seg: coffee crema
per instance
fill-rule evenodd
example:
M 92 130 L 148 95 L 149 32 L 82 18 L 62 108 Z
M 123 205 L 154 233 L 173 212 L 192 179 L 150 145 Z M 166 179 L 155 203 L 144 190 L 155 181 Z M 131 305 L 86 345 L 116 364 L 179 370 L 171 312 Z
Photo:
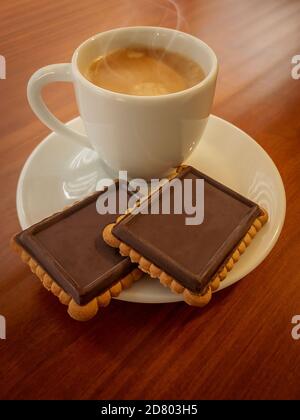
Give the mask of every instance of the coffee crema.
M 84 75 L 89 81 L 98 86 L 111 91 L 132 95 L 143 96 L 158 96 L 178 92 L 194 86 L 204 79 L 205 75 L 201 67 L 194 61 L 182 55 L 162 49 L 154 49 L 141 47 L 119 49 L 98 58 L 88 65 Z

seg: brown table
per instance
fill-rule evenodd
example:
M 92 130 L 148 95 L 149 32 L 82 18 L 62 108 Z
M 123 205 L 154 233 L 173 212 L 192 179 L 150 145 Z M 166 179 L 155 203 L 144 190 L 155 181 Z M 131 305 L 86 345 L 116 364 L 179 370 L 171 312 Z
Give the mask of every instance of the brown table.
M 300 2 L 296 0 L 202 0 L 176 0 L 184 19 L 179 20 L 180 28 L 202 38 L 216 51 L 220 61 L 220 73 L 213 112 L 235 124 L 253 136 L 270 155 L 280 170 L 286 188 L 288 207 L 286 222 L 281 237 L 271 254 L 257 269 L 236 285 L 216 295 L 212 304 L 202 310 L 182 304 L 146 305 L 115 301 L 90 323 L 82 324 L 71 320 L 62 305 L 50 294 L 46 292 L 24 264 L 8 248 L 9 239 L 19 228 L 15 206 L 16 185 L 20 171 L 27 157 L 49 131 L 33 115 L 26 101 L 26 82 L 36 69 L 47 64 L 68 61 L 75 47 L 92 34 L 117 26 L 138 24 L 176 26 L 175 14 L 154 4 L 164 4 L 158 0 L 151 3 L 135 0 L 111 1 L 97 0 L 14 0 L 0 3 L 0 53 L 7 59 L 7 80 L 0 80 L 0 110 L 1 242 L 0 313 L 7 318 L 7 340 L 0 340 L 0 398 L 18 399 L 35 398 L 134 398 L 139 399 L 172 398 L 230 398 L 300 398 L 300 342 L 291 338 L 291 318 L 300 312 L 300 142 L 300 80 L 291 79 L 291 57 L 300 53 Z M 70 84 L 56 89 L 53 85 L 45 93 L 50 107 L 65 122 L 78 114 Z

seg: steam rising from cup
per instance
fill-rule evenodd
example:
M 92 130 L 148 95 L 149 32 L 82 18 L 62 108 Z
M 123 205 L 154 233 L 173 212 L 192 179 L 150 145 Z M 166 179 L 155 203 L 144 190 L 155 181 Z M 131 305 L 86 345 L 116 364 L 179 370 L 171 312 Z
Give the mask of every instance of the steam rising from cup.
M 136 7 L 136 2 L 131 0 L 123 0 L 129 4 L 130 14 L 127 19 L 121 22 L 121 27 L 134 26 L 142 26 L 169 27 L 173 29 L 187 31 L 188 25 L 178 5 L 175 0 L 147 0 L 139 1 L 139 8 Z M 164 49 L 157 49 L 157 38 L 154 36 L 151 42 L 147 47 L 150 50 L 152 50 L 153 56 L 158 60 L 164 60 L 165 52 L 172 48 L 171 47 L 176 37 L 175 33 Z M 107 59 L 107 55 L 113 50 L 112 46 L 114 42 L 114 38 L 113 36 L 109 43 L 107 43 L 104 54 L 102 56 L 103 63 L 105 66 L 107 72 L 111 72 L 115 78 L 121 79 L 125 76 L 122 75 L 112 67 Z M 139 46 L 139 39 L 132 40 L 133 45 Z M 139 15 L 139 10 L 144 11 L 140 17 Z M 157 73 L 159 70 L 159 66 L 156 71 Z M 156 89 L 160 90 L 159 85 Z

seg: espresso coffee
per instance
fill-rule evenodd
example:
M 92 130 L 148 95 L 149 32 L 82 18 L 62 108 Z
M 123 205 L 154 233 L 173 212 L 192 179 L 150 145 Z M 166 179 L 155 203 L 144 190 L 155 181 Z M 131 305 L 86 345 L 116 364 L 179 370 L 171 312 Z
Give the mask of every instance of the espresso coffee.
M 89 81 L 98 86 L 111 91 L 132 95 L 145 96 L 156 96 L 168 94 L 184 90 L 197 84 L 206 77 L 202 69 L 197 63 L 182 55 L 161 49 L 151 49 L 140 47 L 119 49 L 98 58 L 88 65 L 84 75 Z

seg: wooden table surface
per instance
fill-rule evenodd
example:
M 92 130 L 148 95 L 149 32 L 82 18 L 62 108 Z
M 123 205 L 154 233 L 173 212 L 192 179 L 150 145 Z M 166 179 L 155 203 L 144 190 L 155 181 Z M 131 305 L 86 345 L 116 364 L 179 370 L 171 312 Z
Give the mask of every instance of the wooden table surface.
M 291 79 L 291 57 L 300 53 L 300 2 L 296 0 L 175 0 L 181 15 L 176 17 L 174 4 L 162 1 L 116 0 L 12 0 L 0 3 L 0 52 L 7 60 L 7 80 L 0 80 L 0 127 L 1 225 L 0 248 L 1 267 L 0 286 L 0 313 L 7 319 L 7 340 L 0 340 L 0 398 L 17 399 L 40 398 L 121 399 L 231 399 L 300 398 L 300 341 L 293 340 L 291 334 L 293 316 L 300 313 L 300 135 L 300 80 Z M 9 239 L 19 228 L 15 204 L 16 185 L 22 167 L 29 154 L 49 132 L 32 113 L 26 100 L 26 84 L 31 74 L 38 68 L 51 63 L 69 61 L 75 47 L 91 35 L 113 27 L 138 24 L 176 27 L 202 38 L 216 51 L 220 61 L 220 72 L 213 113 L 233 123 L 250 134 L 269 154 L 279 169 L 285 185 L 287 197 L 287 217 L 280 239 L 272 252 L 260 266 L 235 286 L 217 294 L 210 305 L 202 310 L 180 303 L 156 305 L 135 304 L 115 301 L 90 323 L 80 324 L 69 318 L 64 307 L 50 294 L 46 292 L 28 269 L 9 248 Z M 65 84 L 47 89 L 46 96 L 50 108 L 65 122 L 78 114 L 71 86 Z

